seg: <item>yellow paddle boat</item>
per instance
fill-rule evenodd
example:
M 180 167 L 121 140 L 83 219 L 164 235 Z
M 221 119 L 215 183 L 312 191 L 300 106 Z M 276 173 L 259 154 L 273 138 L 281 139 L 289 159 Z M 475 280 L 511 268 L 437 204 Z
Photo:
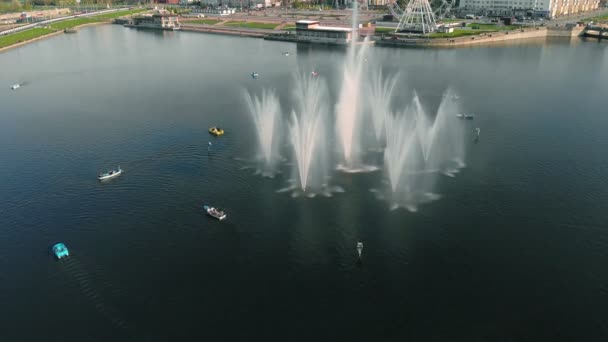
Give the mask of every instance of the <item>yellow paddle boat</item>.
M 224 130 L 218 127 L 212 127 L 209 129 L 209 133 L 215 135 L 215 136 L 219 136 L 224 134 Z

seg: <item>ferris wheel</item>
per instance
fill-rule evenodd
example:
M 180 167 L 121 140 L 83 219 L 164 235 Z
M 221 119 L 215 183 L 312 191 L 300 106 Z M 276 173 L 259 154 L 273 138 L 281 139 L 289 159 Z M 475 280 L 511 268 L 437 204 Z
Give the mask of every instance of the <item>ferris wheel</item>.
M 410 0 L 404 10 L 397 4 L 396 0 L 390 0 L 387 6 L 392 15 L 399 20 L 399 24 L 395 31 L 401 31 L 420 32 L 424 34 L 435 32 L 437 29 L 437 19 L 443 19 L 451 10 L 456 0 L 441 0 L 441 4 L 434 9 L 431 6 L 429 0 Z

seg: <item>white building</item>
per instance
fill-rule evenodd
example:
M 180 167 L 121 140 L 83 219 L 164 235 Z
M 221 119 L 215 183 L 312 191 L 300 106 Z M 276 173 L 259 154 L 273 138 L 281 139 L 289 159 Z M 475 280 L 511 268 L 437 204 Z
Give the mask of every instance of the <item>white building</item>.
M 490 15 L 511 15 L 515 12 L 528 12 L 532 14 L 549 17 L 556 17 L 584 12 L 597 9 L 599 4 L 599 0 L 460 0 L 460 10 L 475 12 L 475 14 L 481 12 Z
M 242 7 L 246 8 L 251 6 L 252 7 L 256 7 L 257 5 L 261 5 L 261 7 L 272 7 L 276 1 L 268 0 L 202 0 L 201 2 L 206 5 L 214 6 L 218 6 L 222 5 L 231 7 L 235 7 L 239 8 Z

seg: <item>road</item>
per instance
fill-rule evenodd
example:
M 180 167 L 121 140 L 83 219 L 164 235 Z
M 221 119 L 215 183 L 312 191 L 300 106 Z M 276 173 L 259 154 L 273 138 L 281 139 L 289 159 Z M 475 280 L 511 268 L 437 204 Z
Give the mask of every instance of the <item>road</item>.
M 2 36 L 19 32 L 36 27 L 43 26 L 56 22 L 80 17 L 86 17 L 98 15 L 108 13 L 126 9 L 124 8 L 116 8 L 114 9 L 105 10 L 83 14 L 69 16 L 46 20 L 31 24 L 21 26 L 11 29 L 0 32 L 0 36 Z

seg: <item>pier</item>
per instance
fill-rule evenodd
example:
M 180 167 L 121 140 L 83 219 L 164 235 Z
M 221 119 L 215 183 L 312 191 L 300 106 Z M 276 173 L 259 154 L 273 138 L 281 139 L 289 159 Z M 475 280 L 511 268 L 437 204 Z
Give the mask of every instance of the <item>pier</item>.
M 596 38 L 600 40 L 603 39 L 608 39 L 608 26 L 602 25 L 590 25 L 585 28 L 584 32 L 584 36 L 587 37 Z

